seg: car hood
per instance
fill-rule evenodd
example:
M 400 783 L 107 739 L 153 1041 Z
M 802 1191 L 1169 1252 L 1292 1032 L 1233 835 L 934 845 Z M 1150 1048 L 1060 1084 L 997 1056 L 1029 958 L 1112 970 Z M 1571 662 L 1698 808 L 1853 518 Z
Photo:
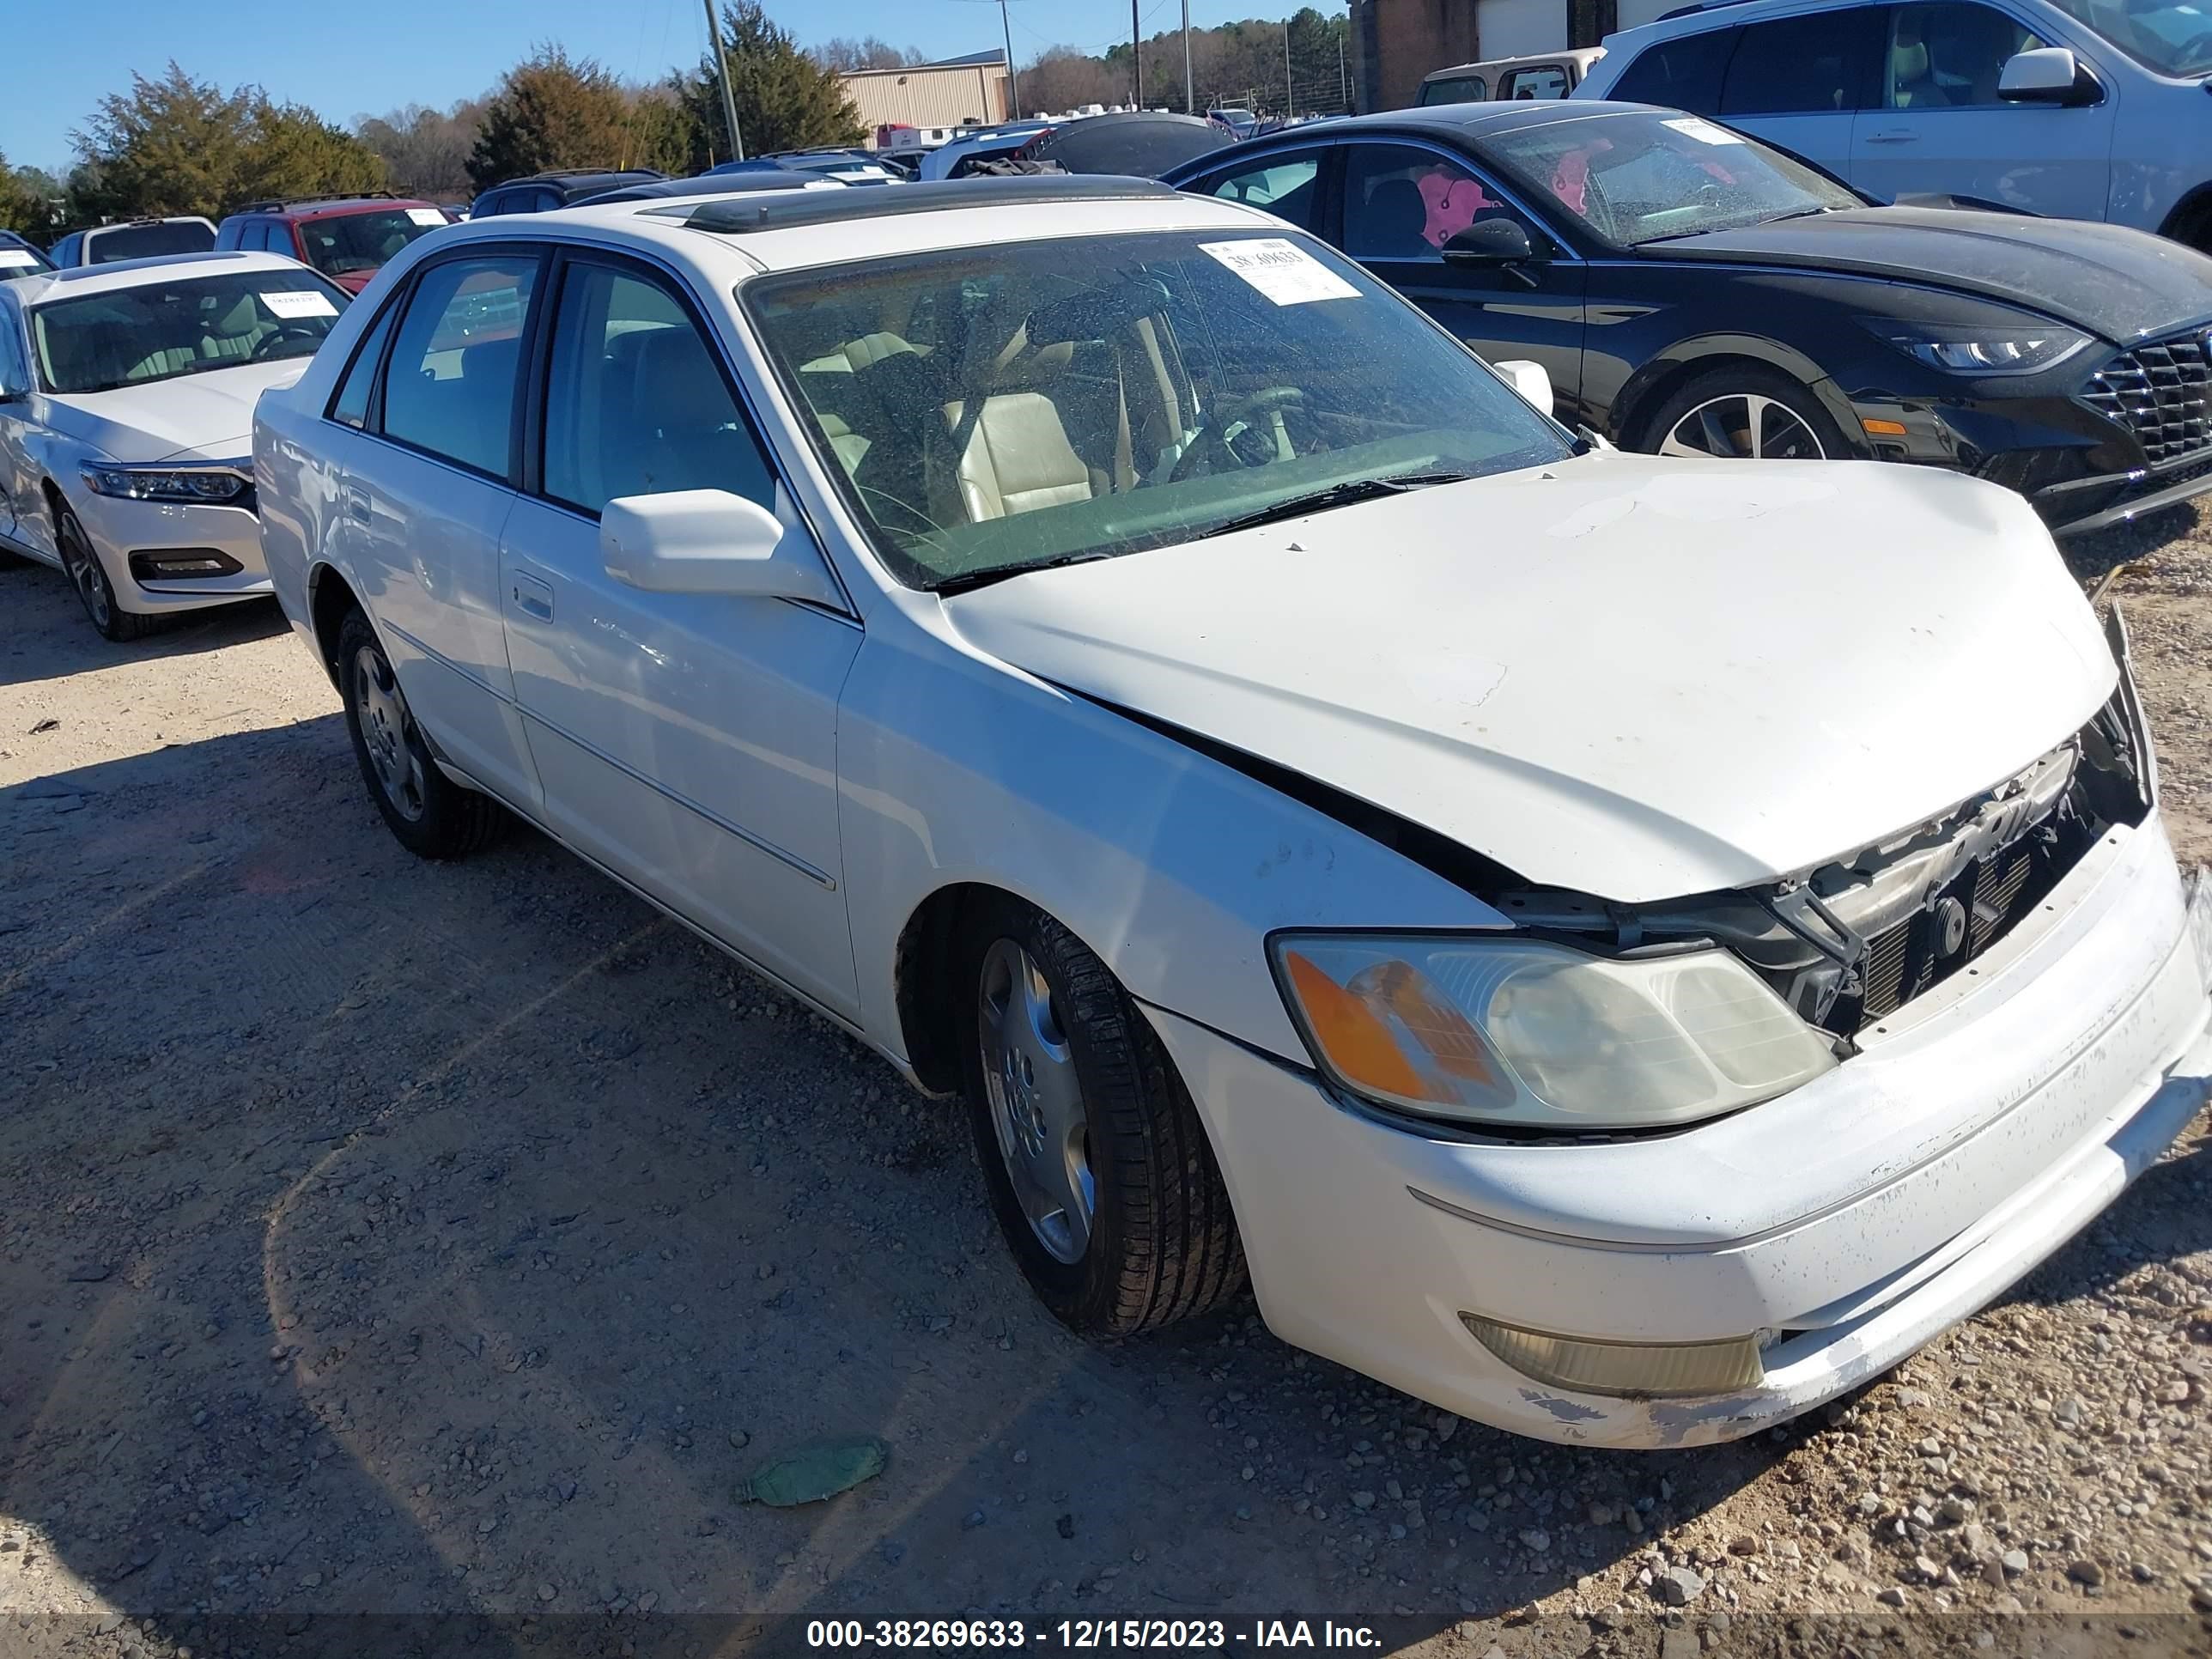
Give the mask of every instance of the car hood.
M 49 395 L 53 425 L 118 461 L 145 462 L 192 459 L 231 459 L 250 454 L 253 410 L 263 392 L 294 384 L 312 360 L 301 357 L 202 372 L 95 393 Z
M 1973 210 L 1899 206 L 1848 210 L 1645 246 L 1638 252 L 1663 258 L 1777 264 L 1909 279 L 2016 306 L 2026 305 L 2122 344 L 2212 317 L 2212 258 L 2173 241 L 2118 226 Z
M 1193 544 L 1012 578 L 944 601 L 951 624 L 975 647 L 1051 683 L 1286 768 L 1445 836 L 1536 883 L 1638 903 L 1771 881 L 1885 840 L 2014 775 L 2082 726 L 2112 692 L 2118 671 L 2092 614 L 2030 507 L 1995 485 L 1881 464 L 1659 461 L 1603 453 L 1560 465 L 1429 489 Z

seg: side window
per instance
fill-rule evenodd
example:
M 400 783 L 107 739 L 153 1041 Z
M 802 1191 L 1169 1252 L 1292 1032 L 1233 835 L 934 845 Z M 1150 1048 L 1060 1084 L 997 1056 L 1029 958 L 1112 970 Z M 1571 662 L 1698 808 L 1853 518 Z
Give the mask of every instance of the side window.
M 1565 98 L 1570 90 L 1566 70 L 1562 64 L 1547 64 L 1520 69 L 1512 72 L 1501 82 L 1500 100 L 1553 100 Z
M 261 251 L 289 252 L 276 241 L 272 234 L 274 228 L 269 221 L 254 221 L 241 233 L 240 246 L 246 248 Z
M 385 381 L 382 430 L 386 435 L 461 465 L 503 478 L 507 475 L 514 401 L 521 346 L 538 266 L 535 257 L 503 255 L 449 260 L 429 268 L 421 276 L 397 329 Z
M 1468 76 L 1423 82 L 1418 99 L 1419 107 L 1462 102 L 1486 101 L 1488 94 L 1485 78 L 1480 76 Z
M 1874 8 L 1861 6 L 1747 25 L 1727 70 L 1718 112 L 1723 117 L 1853 111 L 1860 106 L 1873 52 L 1873 33 L 1878 15 Z
M 1722 79 L 1741 30 L 1730 28 L 1690 35 L 1661 42 L 1646 50 L 1625 70 L 1609 96 L 1614 100 L 1680 108 L 1693 113 L 1710 116 L 1718 112 Z
M 772 507 L 775 491 L 774 476 L 724 377 L 714 351 L 674 297 L 655 282 L 610 267 L 577 263 L 568 267 L 552 330 L 545 408 L 543 483 L 546 495 L 592 514 L 613 498 L 701 489 L 724 489 Z
M 27 365 L 21 344 L 19 326 L 15 314 L 4 306 L 0 306 L 0 392 L 21 393 L 31 389 Z
M 1208 194 L 1262 209 L 1303 230 L 1317 231 L 1320 153 L 1309 152 L 1292 156 L 1273 155 L 1263 165 L 1215 178 L 1207 186 Z
M 1347 152 L 1344 187 L 1344 251 L 1360 260 L 1441 260 L 1441 247 L 1449 237 L 1474 222 L 1504 217 L 1522 224 L 1539 246 L 1543 239 L 1534 226 L 1498 197 L 1494 190 L 1467 167 L 1433 152 L 1408 146 L 1377 143 L 1351 146 Z
M 1883 76 L 1883 104 L 1890 110 L 1996 106 L 2002 103 L 1996 93 L 2003 64 L 2014 54 L 2049 44 L 2024 26 L 1990 7 L 1962 0 L 1901 5 L 1890 10 L 1890 31 Z
M 395 323 L 399 307 L 389 305 L 362 340 L 340 383 L 329 410 L 330 419 L 357 429 L 365 428 L 377 368 Z

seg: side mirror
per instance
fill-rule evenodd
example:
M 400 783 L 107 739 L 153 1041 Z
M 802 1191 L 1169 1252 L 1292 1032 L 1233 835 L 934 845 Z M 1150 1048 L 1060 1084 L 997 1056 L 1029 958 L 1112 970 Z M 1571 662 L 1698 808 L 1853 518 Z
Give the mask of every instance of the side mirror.
M 1532 261 L 1536 256 L 1525 228 L 1515 220 L 1501 217 L 1471 224 L 1453 234 L 1443 246 L 1442 257 L 1448 264 L 1462 268 L 1494 268 Z
M 1997 95 L 2005 101 L 2072 106 L 2095 102 L 2101 94 L 2101 87 L 2068 47 L 2043 47 L 2021 52 L 2006 61 L 2001 70 Z
M 1554 392 L 1547 373 L 1541 365 L 1528 360 L 1510 360 L 1492 363 L 1492 367 L 1512 388 L 1516 393 L 1540 412 L 1548 416 L 1553 414 Z
M 606 503 L 601 513 L 600 550 L 607 571 L 617 580 L 641 590 L 671 593 L 799 599 L 833 605 L 843 603 L 815 550 L 805 535 L 792 532 L 768 508 L 726 490 L 702 489 L 618 498 Z

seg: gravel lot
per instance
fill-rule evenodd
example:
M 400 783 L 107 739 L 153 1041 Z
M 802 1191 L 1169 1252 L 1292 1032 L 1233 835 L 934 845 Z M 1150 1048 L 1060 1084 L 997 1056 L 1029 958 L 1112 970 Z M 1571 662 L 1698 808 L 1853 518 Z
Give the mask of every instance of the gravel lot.
M 58 574 L 0 559 L 0 1652 L 221 1650 L 223 1616 L 356 1612 L 566 1613 L 614 1645 L 667 1613 L 1397 1616 L 1394 1638 L 1441 1651 L 1693 1653 L 1704 1646 L 1893 1641 L 1932 1628 L 1968 1648 L 2020 1612 L 2091 1616 L 2079 1641 L 2203 1643 L 2191 1607 L 2212 1563 L 2212 1212 L 2206 1126 L 2017 1293 L 1864 1393 L 1775 1437 L 1714 1450 L 1638 1456 L 1543 1447 L 1462 1422 L 1275 1342 L 1244 1306 L 1118 1350 L 1070 1340 L 1035 1305 L 993 1232 L 962 1122 L 848 1042 L 532 834 L 454 867 L 416 863 L 385 832 L 357 779 L 334 696 L 270 608 L 220 613 L 133 648 L 99 641 Z M 2084 579 L 2132 556 L 2113 591 L 2130 616 L 2184 854 L 2212 858 L 2212 528 L 2182 513 L 2075 552 Z M 848 1430 L 888 1439 L 890 1469 L 848 1498 L 801 1510 L 739 1506 L 732 1489 L 766 1451 Z

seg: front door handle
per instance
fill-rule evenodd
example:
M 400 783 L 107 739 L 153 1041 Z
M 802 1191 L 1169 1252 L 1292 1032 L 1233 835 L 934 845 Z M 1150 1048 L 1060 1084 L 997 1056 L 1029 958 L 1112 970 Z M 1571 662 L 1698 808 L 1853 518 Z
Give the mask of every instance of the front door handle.
M 348 485 L 343 490 L 346 515 L 357 523 L 365 526 L 373 523 L 373 513 L 366 494 L 356 487 Z
M 523 573 L 511 573 L 509 579 L 510 592 L 513 603 L 519 611 L 538 620 L 550 621 L 554 615 L 554 594 L 550 584 Z
M 1906 130 L 1892 130 L 1869 135 L 1866 140 L 1869 143 L 1885 144 L 1905 143 L 1917 142 L 1917 133 Z

